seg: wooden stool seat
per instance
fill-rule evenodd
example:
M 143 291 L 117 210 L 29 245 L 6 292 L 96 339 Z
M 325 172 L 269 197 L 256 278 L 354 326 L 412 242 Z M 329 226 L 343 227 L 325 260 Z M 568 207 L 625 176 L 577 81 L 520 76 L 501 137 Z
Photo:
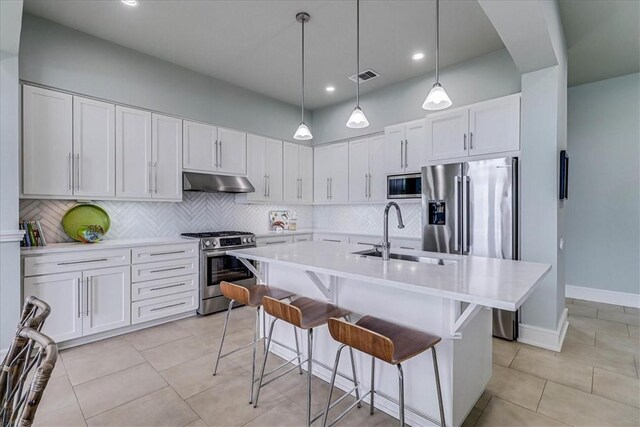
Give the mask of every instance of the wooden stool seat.
M 242 286 L 223 281 L 220 286 L 223 295 L 228 298 L 250 307 L 257 307 L 261 305 L 264 297 L 268 296 L 277 300 L 284 299 L 293 296 L 294 293 L 266 285 L 257 285 L 249 287 Z
M 267 295 L 263 300 L 264 309 L 269 314 L 286 322 L 294 325 L 301 329 L 311 329 L 327 323 L 329 319 L 336 317 L 341 318 L 350 314 L 350 312 L 339 308 L 331 304 L 306 297 L 301 297 L 287 304 L 277 300 Z

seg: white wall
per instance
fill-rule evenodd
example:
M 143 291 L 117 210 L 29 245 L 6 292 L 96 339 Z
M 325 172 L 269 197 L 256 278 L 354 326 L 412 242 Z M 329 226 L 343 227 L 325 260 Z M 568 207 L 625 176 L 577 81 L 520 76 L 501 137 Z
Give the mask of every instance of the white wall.
M 0 221 L 0 351 L 7 349 L 15 330 L 20 314 L 21 302 L 19 250 L 19 241 L 9 241 L 6 235 L 18 228 L 18 190 L 19 116 L 18 43 L 20 32 L 19 22 L 22 11 L 22 1 L 7 2 L 3 0 L 0 4 L 1 47 L 0 56 Z
M 569 285 L 629 293 L 640 295 L 640 75 L 637 73 L 569 88 L 568 97 L 568 153 L 570 157 L 569 198 L 566 202 L 566 281 Z
M 92 96 L 119 103 L 140 107 L 195 120 L 212 123 L 278 139 L 291 140 L 300 119 L 300 107 L 277 101 L 184 68 L 29 14 L 24 14 L 20 56 L 20 79 L 27 81 Z M 312 118 L 310 113 L 307 120 L 311 124 Z
M 429 74 L 413 78 L 360 96 L 360 104 L 370 123 L 369 127 L 362 129 L 350 129 L 345 125 L 355 105 L 355 92 L 353 100 L 313 111 L 312 131 L 314 135 L 313 144 L 330 142 L 383 131 L 385 126 L 418 119 L 425 117 L 426 113 L 421 107 L 434 82 L 434 74 Z M 456 107 L 520 92 L 521 81 L 520 73 L 506 50 L 501 50 L 440 70 L 440 80 Z

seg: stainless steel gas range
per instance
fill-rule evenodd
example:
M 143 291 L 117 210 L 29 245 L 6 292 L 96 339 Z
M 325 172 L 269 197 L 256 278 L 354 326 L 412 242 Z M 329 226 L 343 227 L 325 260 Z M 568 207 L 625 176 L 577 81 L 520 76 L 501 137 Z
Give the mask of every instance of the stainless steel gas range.
M 221 232 L 187 233 L 183 233 L 182 236 L 200 240 L 200 302 L 198 314 L 203 315 L 214 313 L 227 309 L 230 300 L 223 296 L 220 289 L 220 282 L 225 281 L 249 287 L 256 284 L 256 279 L 252 272 L 236 258 L 227 254 L 226 250 L 240 248 L 255 247 L 255 235 L 251 233 L 232 231 L 223 231 Z

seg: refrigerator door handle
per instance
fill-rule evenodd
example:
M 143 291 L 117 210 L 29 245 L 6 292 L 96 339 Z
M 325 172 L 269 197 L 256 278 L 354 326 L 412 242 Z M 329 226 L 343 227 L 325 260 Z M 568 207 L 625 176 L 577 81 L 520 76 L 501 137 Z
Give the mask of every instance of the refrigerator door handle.
M 470 179 L 467 175 L 464 178 L 464 201 L 465 207 L 464 207 L 463 240 L 463 247 L 464 245 L 463 253 L 467 255 L 470 251 L 470 240 L 471 236 L 470 231 L 471 227 L 470 222 Z
M 455 176 L 455 184 L 454 188 L 455 192 L 455 213 L 454 236 L 454 241 L 455 245 L 454 247 L 455 253 L 461 253 L 462 247 L 462 242 L 461 244 L 462 236 L 462 191 L 461 184 L 462 176 Z

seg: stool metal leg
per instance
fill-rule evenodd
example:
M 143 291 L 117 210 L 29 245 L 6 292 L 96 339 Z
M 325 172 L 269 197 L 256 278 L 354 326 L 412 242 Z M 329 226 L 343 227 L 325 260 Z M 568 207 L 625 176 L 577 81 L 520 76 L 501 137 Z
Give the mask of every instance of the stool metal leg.
M 265 370 L 267 361 L 269 347 L 270 347 L 273 332 L 275 323 L 278 318 L 274 318 L 271 322 L 267 341 L 266 345 L 266 349 L 261 370 L 260 378 L 258 383 L 258 387 L 256 391 L 254 405 L 253 403 L 254 408 L 257 407 L 258 403 L 259 396 L 261 389 Z
M 250 405 L 253 401 L 255 377 L 256 354 L 256 350 L 260 325 L 260 306 L 258 306 L 256 310 L 256 317 L 254 331 L 254 339 L 252 349 L 252 367 L 251 374 L 250 393 L 250 397 L 249 401 Z
M 223 332 L 219 349 L 214 369 L 213 375 L 215 376 L 217 372 L 217 370 L 221 355 L 225 338 L 231 311 L 233 307 L 233 305 L 235 301 L 231 300 L 228 306 L 228 309 L 226 314 Z
M 404 381 L 403 370 L 401 364 L 397 364 L 399 379 L 399 415 L 400 427 L 404 427 L 405 423 L 405 419 L 404 414 L 405 410 L 404 405 Z
M 329 388 L 329 394 L 322 421 L 322 427 L 326 427 L 329 413 L 332 395 L 333 390 L 338 368 L 339 363 L 342 350 L 347 346 L 343 343 L 337 350 Z
M 445 420 L 444 409 L 443 404 L 439 374 L 437 360 L 436 350 L 435 346 L 432 349 L 433 362 L 437 392 L 438 396 L 438 400 L 440 416 L 440 423 L 441 427 L 446 427 Z
M 373 355 L 371 358 L 371 378 L 370 399 L 370 415 L 374 415 L 374 399 L 375 391 L 374 387 L 375 375 L 375 358 Z
M 354 382 L 356 399 L 358 401 L 357 408 L 361 408 L 359 388 L 359 384 L 357 380 L 355 364 L 354 359 L 353 348 L 349 347 L 351 365 L 352 369 L 353 381 Z
M 307 383 L 307 427 L 310 427 L 312 414 L 311 413 L 311 403 L 312 381 L 312 364 L 313 342 L 313 328 L 308 329 L 308 341 L 307 370 L 308 368 L 307 376 L 308 374 Z
M 295 339 L 296 350 L 298 357 L 297 356 L 299 373 L 301 375 L 303 374 L 302 365 L 301 353 L 300 350 L 298 337 L 297 333 L 297 329 L 294 325 L 293 327 L 292 325 Z

